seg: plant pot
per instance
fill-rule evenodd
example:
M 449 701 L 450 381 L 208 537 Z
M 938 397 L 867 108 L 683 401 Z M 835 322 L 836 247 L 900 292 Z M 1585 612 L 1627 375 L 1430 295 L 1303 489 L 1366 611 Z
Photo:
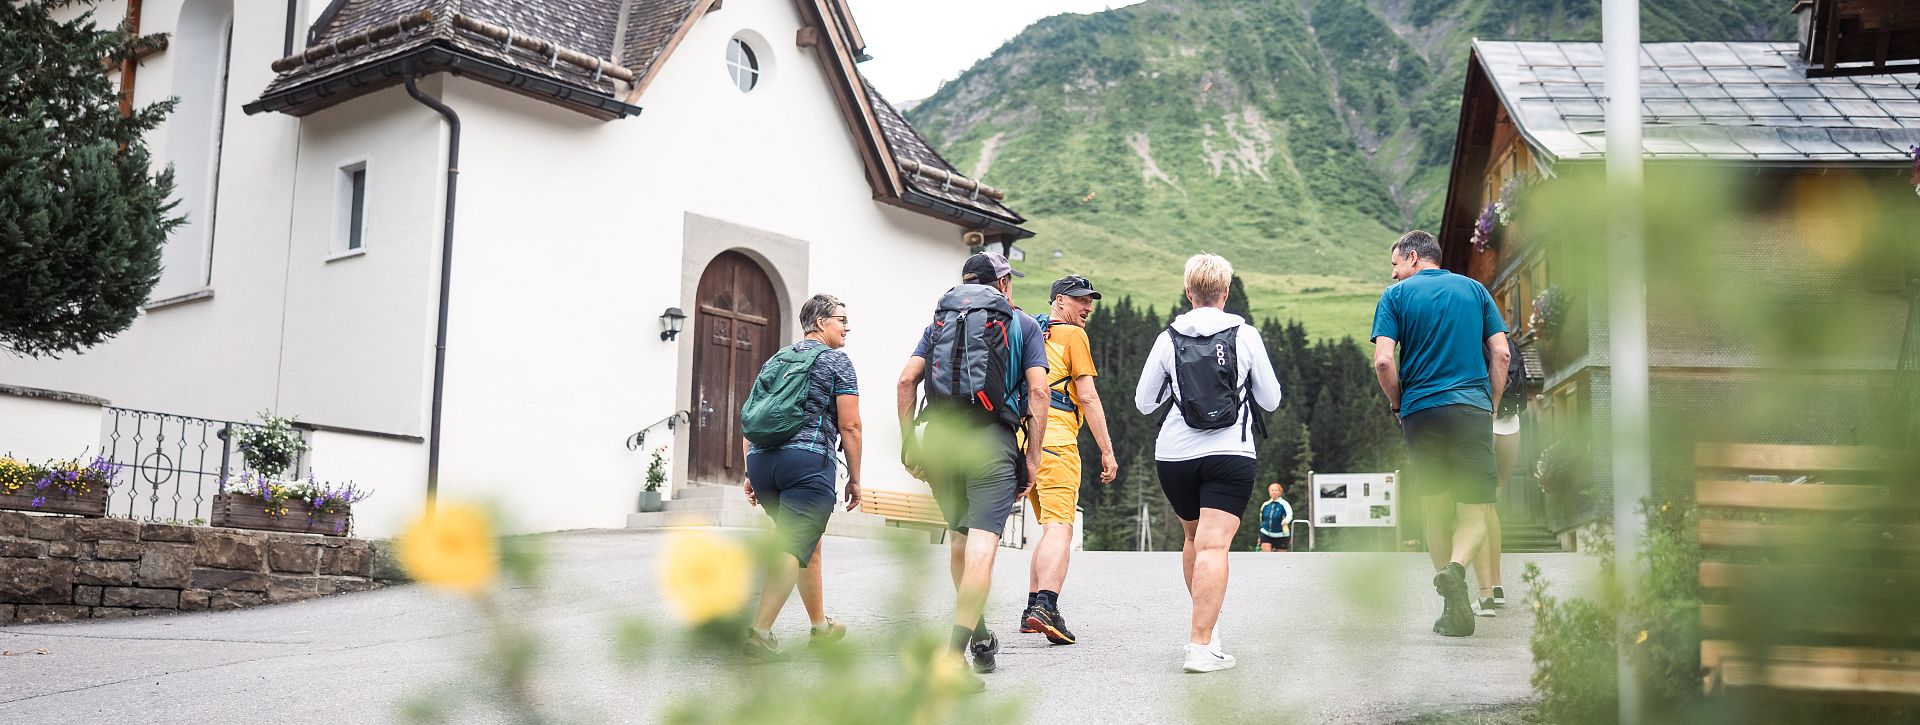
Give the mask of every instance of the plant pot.
M 279 516 L 267 514 L 267 501 L 261 497 L 249 494 L 228 492 L 216 495 L 213 504 L 210 525 L 217 527 L 228 527 L 279 532 L 319 534 L 329 536 L 347 536 L 351 534 L 352 512 L 334 513 L 313 510 L 302 501 L 289 501 L 287 514 Z
M 67 514 L 88 517 L 103 517 L 107 516 L 108 492 L 106 488 L 100 487 L 79 496 L 69 496 L 56 492 L 46 495 L 43 504 L 37 507 L 32 505 L 32 500 L 41 495 L 30 486 L 12 494 L 0 494 L 0 509 L 45 513 Z
M 640 512 L 657 512 L 663 510 L 663 506 L 661 492 L 657 490 L 643 490 L 640 494 Z

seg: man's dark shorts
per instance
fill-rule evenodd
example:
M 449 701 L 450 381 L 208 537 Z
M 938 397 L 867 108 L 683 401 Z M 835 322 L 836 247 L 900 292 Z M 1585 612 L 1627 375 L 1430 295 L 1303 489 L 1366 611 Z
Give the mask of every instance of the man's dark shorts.
M 800 448 L 784 448 L 752 453 L 747 458 L 748 475 L 760 504 L 774 520 L 776 532 L 782 550 L 793 555 L 802 567 L 808 566 L 827 524 L 836 500 L 836 463 L 833 457 Z
M 1001 424 L 937 419 L 927 425 L 922 446 L 931 490 L 951 530 L 963 534 L 975 529 L 1001 536 L 1015 502 L 1020 478 L 1024 477 L 1025 455 L 1017 445 L 1013 430 Z
M 1258 534 L 1258 543 L 1271 545 L 1274 550 L 1290 550 L 1292 540 L 1290 536 L 1286 537 L 1269 537 L 1263 534 Z
M 1455 503 L 1472 504 L 1493 503 L 1497 496 L 1497 469 L 1493 446 L 1491 412 L 1470 405 L 1458 404 L 1420 410 L 1403 417 L 1401 426 L 1409 451 L 1408 489 L 1420 496 L 1448 495 Z

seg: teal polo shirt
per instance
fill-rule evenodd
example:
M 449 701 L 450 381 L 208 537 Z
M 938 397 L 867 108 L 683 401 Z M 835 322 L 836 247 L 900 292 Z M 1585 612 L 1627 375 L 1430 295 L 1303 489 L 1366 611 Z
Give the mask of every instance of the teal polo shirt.
M 1386 337 L 1397 341 L 1399 347 L 1401 388 L 1400 414 L 1403 418 L 1418 411 L 1449 405 L 1464 404 L 1492 412 L 1489 372 L 1485 341 L 1494 334 L 1507 332 L 1505 321 L 1488 291 L 1476 280 L 1441 269 L 1427 269 L 1384 290 L 1376 309 L 1370 338 Z

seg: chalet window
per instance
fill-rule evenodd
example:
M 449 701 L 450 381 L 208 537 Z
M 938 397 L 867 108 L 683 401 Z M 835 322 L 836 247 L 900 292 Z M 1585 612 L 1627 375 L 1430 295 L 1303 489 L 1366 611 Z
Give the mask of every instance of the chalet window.
M 337 172 L 334 233 L 329 258 L 334 259 L 364 253 L 367 240 L 367 217 L 369 197 L 369 167 L 366 160 L 357 160 L 340 165 Z
M 761 67 L 758 55 L 744 39 L 737 37 L 730 41 L 727 53 L 726 62 L 729 74 L 736 87 L 742 92 L 751 92 L 759 83 L 761 76 Z

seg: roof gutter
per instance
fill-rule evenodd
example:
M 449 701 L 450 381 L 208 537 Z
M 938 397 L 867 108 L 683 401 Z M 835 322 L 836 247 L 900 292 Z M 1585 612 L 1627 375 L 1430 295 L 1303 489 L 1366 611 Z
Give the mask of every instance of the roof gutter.
M 642 109 L 605 95 L 525 72 L 434 42 L 389 58 L 275 92 L 244 105 L 242 110 L 250 115 L 266 112 L 283 112 L 293 115 L 305 115 L 329 106 L 400 83 L 408 73 L 423 75 L 435 72 L 453 72 L 523 94 L 554 101 L 559 105 L 595 117 L 609 120 L 638 115 Z
M 1016 240 L 1034 237 L 1035 233 L 1005 220 L 979 213 L 920 192 L 907 185 L 900 196 L 901 200 L 907 204 L 927 209 L 938 215 L 957 220 L 972 228 L 985 228 L 1010 237 Z
M 412 98 L 443 116 L 447 120 L 449 132 L 443 213 L 443 235 L 440 262 L 439 296 L 430 420 L 426 502 L 426 510 L 430 516 L 435 509 L 438 492 L 439 465 L 441 456 L 443 397 L 445 377 L 450 295 L 460 143 L 462 126 L 458 115 L 444 103 L 421 92 L 416 85 L 417 72 L 410 70 L 404 76 L 404 88 Z

